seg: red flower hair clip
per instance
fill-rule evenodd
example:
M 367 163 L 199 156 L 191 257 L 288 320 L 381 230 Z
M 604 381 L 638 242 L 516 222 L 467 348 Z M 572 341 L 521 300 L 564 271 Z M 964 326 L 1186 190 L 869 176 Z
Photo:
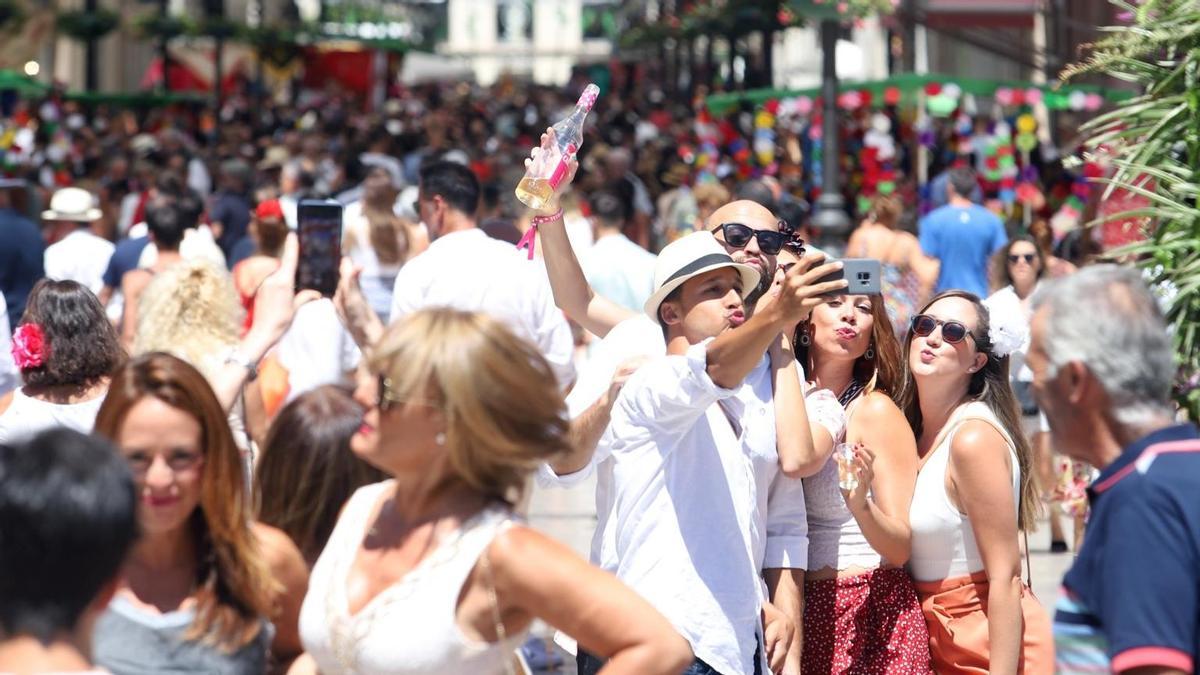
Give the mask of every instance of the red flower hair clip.
M 49 349 L 44 333 L 39 324 L 27 323 L 18 327 L 12 337 L 12 353 L 15 363 L 20 370 L 26 370 L 44 365 L 48 357 Z

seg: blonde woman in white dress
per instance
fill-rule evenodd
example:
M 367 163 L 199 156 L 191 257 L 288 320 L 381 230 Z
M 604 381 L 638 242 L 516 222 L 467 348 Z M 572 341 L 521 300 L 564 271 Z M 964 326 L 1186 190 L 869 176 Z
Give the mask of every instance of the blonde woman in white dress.
M 314 570 L 301 615 L 301 634 L 308 656 L 306 667 L 324 674 L 391 675 L 424 673 L 485 675 L 512 672 L 512 655 L 536 617 L 577 639 L 584 648 L 610 659 L 604 673 L 650 675 L 681 672 L 693 657 L 687 644 L 655 609 L 613 577 L 588 565 L 571 551 L 521 523 L 513 511 L 530 472 L 568 447 L 565 405 L 552 370 L 536 349 L 496 321 L 480 314 L 438 308 L 419 312 L 392 326 L 373 351 L 369 365 L 376 378 L 360 385 L 356 397 L 369 408 L 350 448 L 392 479 L 359 489 L 346 506 Z

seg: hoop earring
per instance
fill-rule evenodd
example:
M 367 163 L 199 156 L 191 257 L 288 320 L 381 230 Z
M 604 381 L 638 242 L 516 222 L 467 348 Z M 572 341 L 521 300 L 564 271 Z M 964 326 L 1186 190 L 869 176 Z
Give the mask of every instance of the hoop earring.
M 869 346 L 864 354 L 864 358 L 869 361 L 873 360 L 875 357 L 875 352 L 873 346 Z

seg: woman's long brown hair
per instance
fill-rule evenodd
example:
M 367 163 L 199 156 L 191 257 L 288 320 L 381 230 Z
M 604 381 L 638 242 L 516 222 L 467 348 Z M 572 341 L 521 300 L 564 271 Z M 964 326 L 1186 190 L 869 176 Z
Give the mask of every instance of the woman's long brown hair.
M 273 592 L 276 588 L 251 527 L 241 458 L 222 408 L 203 375 L 181 359 L 158 351 L 134 358 L 117 371 L 96 419 L 95 432 L 116 443 L 130 410 L 145 397 L 153 397 L 196 418 L 202 430 L 201 444 L 204 460 L 201 479 L 200 502 L 191 520 L 198 553 L 196 615 L 184 638 L 210 644 L 231 653 L 251 642 L 261 632 L 263 619 L 271 616 Z
M 326 385 L 301 395 L 284 407 L 272 424 L 267 436 L 255 475 L 255 491 L 260 521 L 278 528 L 287 534 L 301 551 L 310 567 L 314 564 L 331 534 L 342 506 L 358 487 L 384 480 L 387 476 L 354 455 L 349 446 L 351 438 L 362 424 L 364 409 L 348 393 L 333 385 Z
M 1040 507 L 1033 476 L 1032 448 L 1022 429 L 1020 413 L 1016 397 L 1009 380 L 1009 357 L 1000 358 L 990 353 L 991 347 L 989 336 L 990 314 L 977 295 L 964 291 L 950 290 L 939 294 L 927 302 L 917 314 L 925 313 L 934 303 L 944 298 L 955 297 L 965 299 L 974 306 L 978 318 L 976 329 L 973 333 L 977 350 L 988 357 L 986 365 L 972 375 L 968 388 L 968 397 L 972 400 L 983 402 L 995 415 L 1014 445 L 1020 471 L 1020 483 L 1018 513 L 1018 528 L 1026 530 L 1035 524 Z M 903 384 L 898 402 L 913 429 L 916 438 L 920 439 L 924 430 L 919 401 L 919 392 L 908 361 L 913 335 L 911 329 L 904 343 Z

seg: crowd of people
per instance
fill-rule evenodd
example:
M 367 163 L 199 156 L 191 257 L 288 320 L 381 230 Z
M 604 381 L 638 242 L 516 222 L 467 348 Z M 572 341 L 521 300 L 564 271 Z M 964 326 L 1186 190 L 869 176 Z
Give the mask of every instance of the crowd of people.
M 13 113 L 11 124 L 36 126 L 16 178 L 0 182 L 0 339 L 0 500 L 0 672 L 223 673 L 515 673 L 526 667 L 520 648 L 535 619 L 554 627 L 574 651 L 578 673 L 1192 673 L 1199 651 L 1200 435 L 1169 403 L 1174 363 L 1165 318 L 1138 273 L 1120 266 L 1060 260 L 1046 223 L 1018 235 L 978 200 L 979 177 L 966 165 L 947 170 L 945 204 L 921 217 L 915 235 L 900 227 L 914 209 L 897 196 L 876 196 L 847 243 L 815 246 L 803 200 L 786 181 L 730 175 L 697 185 L 672 171 L 670 139 L 689 132 L 671 102 L 605 98 L 581 156 L 542 211 L 518 212 L 511 197 L 529 147 L 567 96 L 501 85 L 494 98 L 471 98 L 469 88 L 410 92 L 368 115 L 332 94 L 300 108 L 258 107 L 235 95 L 215 119 L 94 113 L 51 102 Z M 333 197 L 344 205 L 340 281 L 332 299 L 296 286 L 298 204 L 306 197 Z M 597 522 L 588 561 L 522 520 L 528 488 L 570 487 L 595 477 Z M 1072 542 L 1052 516 L 1052 550 L 1077 553 L 1053 619 L 1027 587 L 1028 539 L 1046 503 L 1056 517 L 1066 496 L 1076 523 Z M 833 250 L 881 262 L 881 294 L 852 293 Z M 537 236 L 528 254 L 514 246 L 528 232 Z

